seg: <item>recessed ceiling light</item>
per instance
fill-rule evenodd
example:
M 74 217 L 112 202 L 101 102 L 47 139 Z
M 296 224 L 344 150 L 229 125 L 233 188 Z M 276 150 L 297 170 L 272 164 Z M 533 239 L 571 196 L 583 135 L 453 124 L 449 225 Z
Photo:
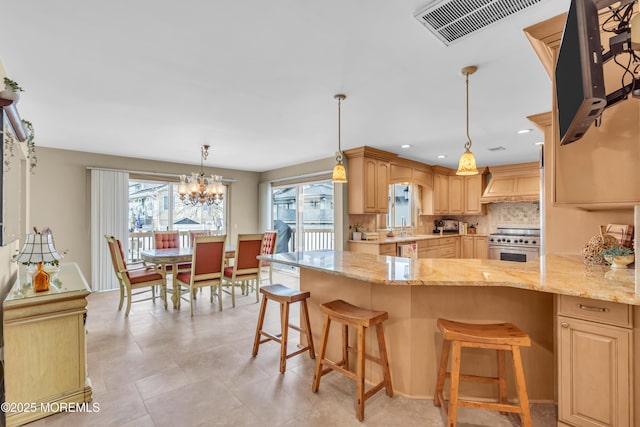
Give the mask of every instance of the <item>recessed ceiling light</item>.
M 517 131 L 518 134 L 524 134 L 529 133 L 533 131 L 533 129 L 522 129 Z
M 438 159 L 442 159 L 447 158 L 447 156 L 443 154 L 437 156 Z
M 405 149 L 410 148 L 413 146 L 409 144 L 404 144 L 400 146 L 402 147 L 400 148 Z
M 540 141 L 535 143 L 533 143 L 535 144 L 533 145 L 540 146 L 544 145 L 544 141 Z

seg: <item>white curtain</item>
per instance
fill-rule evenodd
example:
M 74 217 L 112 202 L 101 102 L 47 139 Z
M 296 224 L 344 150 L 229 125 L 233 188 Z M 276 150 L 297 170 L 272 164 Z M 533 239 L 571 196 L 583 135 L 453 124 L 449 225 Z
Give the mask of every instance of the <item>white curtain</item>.
M 91 243 L 92 265 L 92 277 L 91 286 L 94 291 L 117 289 L 119 285 L 115 276 L 106 240 L 104 234 L 112 235 L 121 240 L 125 256 L 128 252 L 128 188 L 129 174 L 125 172 L 91 169 Z

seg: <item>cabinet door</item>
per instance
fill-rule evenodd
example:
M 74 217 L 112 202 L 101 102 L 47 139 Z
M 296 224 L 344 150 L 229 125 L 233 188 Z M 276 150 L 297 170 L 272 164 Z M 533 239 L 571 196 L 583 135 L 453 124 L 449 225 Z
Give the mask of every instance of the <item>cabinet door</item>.
M 433 178 L 434 180 L 434 214 L 445 214 L 449 212 L 449 188 L 448 181 L 449 177 L 445 175 L 438 174 L 434 174 Z
M 377 209 L 376 199 L 378 190 L 376 176 L 378 168 L 377 160 L 373 159 L 365 158 L 364 161 L 364 213 L 375 213 Z
M 390 172 L 390 166 L 389 162 L 381 161 L 377 160 L 376 163 L 376 181 L 375 185 L 376 197 L 376 213 L 388 213 Z
M 464 214 L 464 176 L 449 176 L 448 179 L 449 202 L 449 206 L 448 213 L 453 214 Z
M 483 237 L 476 236 L 473 237 L 474 247 L 474 258 L 481 259 L 488 259 L 488 237 Z
M 478 174 L 480 175 L 468 176 L 464 176 L 464 214 L 473 214 L 477 215 L 484 214 L 483 209 L 483 205 L 479 202 L 484 188 L 484 184 L 485 176 Z
M 631 333 L 628 329 L 575 319 L 564 316 L 558 316 L 557 328 L 558 342 L 559 392 L 559 420 L 575 426 L 629 426 L 631 422 L 630 417 L 632 389 L 632 379 L 630 379 L 630 361 Z
M 474 237 L 472 236 L 461 236 L 461 258 L 474 258 Z
M 385 244 L 380 244 L 379 247 L 379 254 L 382 255 L 396 256 L 396 244 L 394 243 L 389 243 Z
M 411 167 L 400 165 L 395 164 L 391 163 L 390 166 L 390 183 L 402 183 L 413 182 L 413 171 Z

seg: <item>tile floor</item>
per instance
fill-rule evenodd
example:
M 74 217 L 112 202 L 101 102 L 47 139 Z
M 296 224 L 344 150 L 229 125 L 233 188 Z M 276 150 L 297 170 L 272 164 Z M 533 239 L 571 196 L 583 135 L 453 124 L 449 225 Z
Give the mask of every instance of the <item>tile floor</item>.
M 286 373 L 281 375 L 278 368 L 279 346 L 272 342 L 261 345 L 258 358 L 252 358 L 251 354 L 259 305 L 255 303 L 255 296 L 237 297 L 237 307 L 231 310 L 229 295 L 223 297 L 225 310 L 218 312 L 216 300 L 211 305 L 207 288 L 196 300 L 195 317 L 190 319 L 188 303 L 183 301 L 181 310 L 164 310 L 161 303 L 143 302 L 133 305 L 129 318 L 117 310 L 118 292 L 95 293 L 89 296 L 87 348 L 88 373 L 92 383 L 94 401 L 100 405 L 100 411 L 92 413 L 60 413 L 35 422 L 29 426 L 281 426 L 444 426 L 442 411 L 429 401 L 408 399 L 400 396 L 388 397 L 382 391 L 366 402 L 364 423 L 357 422 L 354 406 L 355 384 L 337 372 L 324 376 L 318 394 L 311 392 L 314 363 L 306 354 L 288 360 Z M 460 408 L 458 426 L 512 426 L 520 423 L 497 412 Z M 532 405 L 534 426 L 556 426 L 556 414 L 554 405 Z M 275 304 L 267 309 L 266 329 L 279 331 L 278 309 Z M 276 273 L 277 282 L 292 287 L 298 287 L 298 277 L 292 274 Z M 298 334 L 292 331 L 290 343 L 295 344 Z M 292 310 L 293 318 L 298 310 Z

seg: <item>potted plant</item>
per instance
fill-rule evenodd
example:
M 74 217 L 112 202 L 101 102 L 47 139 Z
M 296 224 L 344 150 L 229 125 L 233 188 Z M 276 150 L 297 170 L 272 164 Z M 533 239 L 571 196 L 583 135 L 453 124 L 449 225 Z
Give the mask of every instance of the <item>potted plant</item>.
M 27 157 L 29 160 L 30 171 L 33 172 L 33 170 L 37 165 L 37 161 L 35 145 L 34 138 L 35 140 L 35 135 L 33 125 L 30 121 L 22 119 L 22 122 L 28 133 L 27 142 Z
M 352 240 L 361 240 L 362 235 L 361 230 L 362 232 L 362 225 L 358 224 L 353 224 L 355 225 L 350 225 L 348 229 L 353 230 L 352 236 Z
M 634 262 L 634 253 L 632 249 L 624 247 L 618 246 L 615 246 L 602 250 L 599 254 L 600 257 L 604 258 L 605 261 L 610 264 L 612 268 L 627 268 L 628 265 Z
M 16 104 L 19 100 L 20 96 L 20 92 L 24 91 L 18 84 L 18 83 L 6 77 L 5 76 L 4 81 L 5 86 L 4 90 L 0 91 L 0 97 L 4 99 L 13 101 Z

